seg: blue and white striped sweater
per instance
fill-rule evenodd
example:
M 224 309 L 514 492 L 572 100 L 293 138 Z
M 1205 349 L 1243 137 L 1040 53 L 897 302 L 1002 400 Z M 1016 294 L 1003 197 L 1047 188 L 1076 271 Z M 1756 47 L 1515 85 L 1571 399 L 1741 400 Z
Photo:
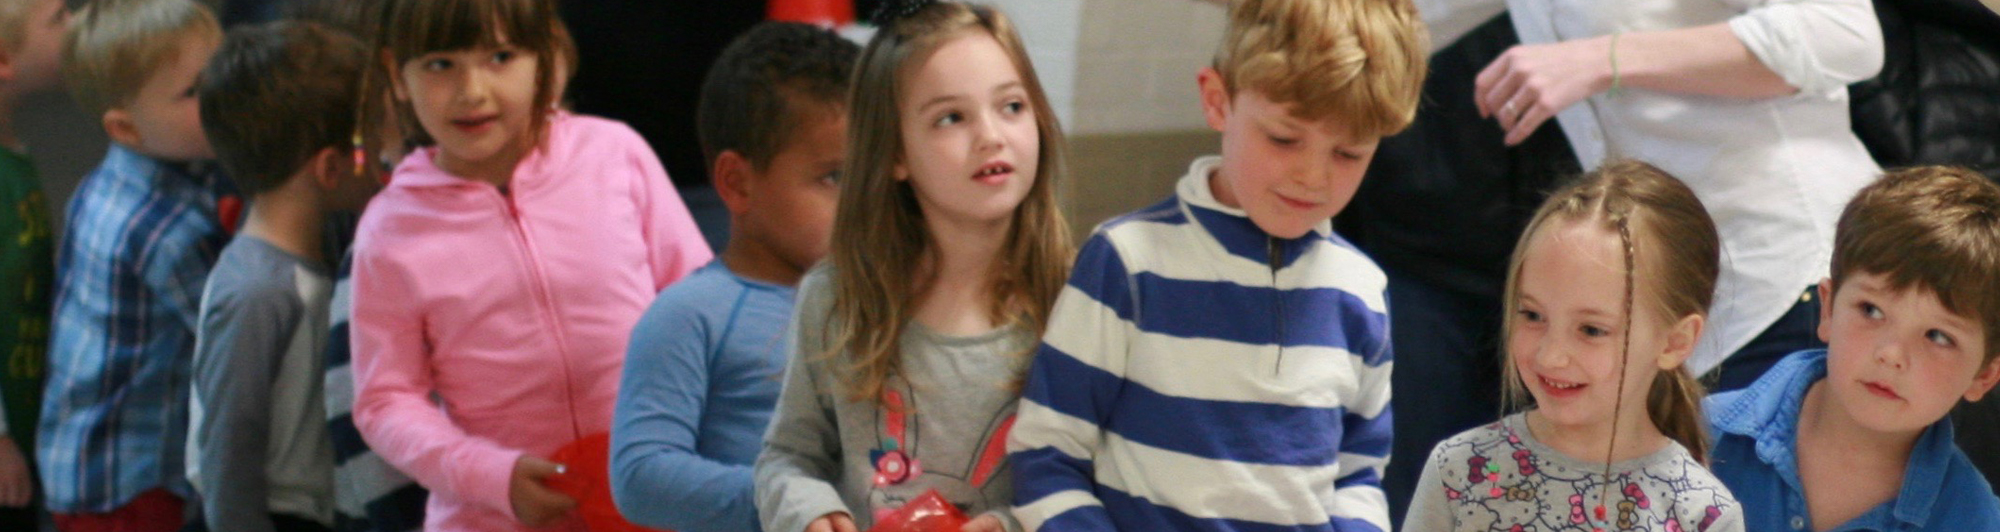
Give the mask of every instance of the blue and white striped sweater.
M 1384 273 L 1325 223 L 1301 239 L 1273 239 L 1240 212 L 1214 201 L 1206 180 L 1217 159 L 1197 159 L 1171 199 L 1106 223 L 1085 243 L 1033 364 L 1009 447 L 1017 474 L 1016 515 L 1028 530 L 1388 530 L 1387 508 L 1378 480 L 1390 448 L 1389 382 L 1392 360 L 1387 331 Z
M 353 420 L 354 384 L 351 360 L 352 276 L 353 254 L 347 253 L 338 268 L 329 314 L 331 328 L 326 348 L 325 399 L 335 464 L 335 532 L 413 532 L 423 529 L 429 492 L 374 452 L 363 439 Z

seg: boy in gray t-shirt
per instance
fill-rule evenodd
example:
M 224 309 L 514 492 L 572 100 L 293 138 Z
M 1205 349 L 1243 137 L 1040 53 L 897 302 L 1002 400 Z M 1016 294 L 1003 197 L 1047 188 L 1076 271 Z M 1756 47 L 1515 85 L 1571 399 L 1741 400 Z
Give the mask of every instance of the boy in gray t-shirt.
M 323 421 L 322 350 L 327 336 L 327 310 L 332 280 L 322 264 L 245 233 L 224 249 L 203 294 L 196 352 L 187 476 L 203 496 L 204 514 L 213 530 L 238 530 L 249 521 L 277 519 L 273 514 L 331 524 L 332 511 L 332 444 Z
M 378 187 L 356 165 L 354 104 L 367 53 L 356 38 L 312 23 L 282 22 L 233 30 L 202 75 L 199 91 L 203 127 L 221 163 L 252 202 L 240 235 L 222 251 L 202 296 L 195 352 L 187 476 L 201 496 L 203 517 L 212 531 L 330 530 L 334 517 L 333 453 L 325 418 L 323 371 L 332 281 L 322 250 L 322 225 L 327 213 L 359 209 Z

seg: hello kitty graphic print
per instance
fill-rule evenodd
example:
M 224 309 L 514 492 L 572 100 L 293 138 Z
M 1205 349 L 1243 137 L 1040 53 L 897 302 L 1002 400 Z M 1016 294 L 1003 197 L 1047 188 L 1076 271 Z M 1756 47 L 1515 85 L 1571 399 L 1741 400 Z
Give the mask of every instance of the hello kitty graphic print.
M 1439 444 L 1429 459 L 1402 529 L 1411 532 L 1475 531 L 1512 532 L 1743 532 L 1742 510 L 1726 487 L 1677 442 L 1646 456 L 1613 464 L 1607 478 L 1603 462 L 1566 456 L 1534 439 L 1520 413 L 1495 423 L 1460 434 Z

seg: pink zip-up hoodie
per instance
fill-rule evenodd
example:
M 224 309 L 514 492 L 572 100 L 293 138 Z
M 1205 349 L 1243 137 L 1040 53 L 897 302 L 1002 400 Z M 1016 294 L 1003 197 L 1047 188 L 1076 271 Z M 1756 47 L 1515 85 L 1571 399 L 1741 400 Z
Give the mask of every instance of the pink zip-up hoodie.
M 353 417 L 366 442 L 381 456 L 431 490 L 426 531 L 527 531 L 514 519 L 508 485 L 516 459 L 524 454 L 546 458 L 572 440 L 610 428 L 627 342 L 634 324 L 659 291 L 713 257 L 655 155 L 637 133 L 619 122 L 558 112 L 552 115 L 547 143 L 518 164 L 506 195 L 491 184 L 454 177 L 433 164 L 434 148 L 411 153 L 394 172 L 393 182 L 369 204 L 358 231 L 353 262 L 353 367 L 356 390 Z M 557 529 L 582 530 L 574 517 Z

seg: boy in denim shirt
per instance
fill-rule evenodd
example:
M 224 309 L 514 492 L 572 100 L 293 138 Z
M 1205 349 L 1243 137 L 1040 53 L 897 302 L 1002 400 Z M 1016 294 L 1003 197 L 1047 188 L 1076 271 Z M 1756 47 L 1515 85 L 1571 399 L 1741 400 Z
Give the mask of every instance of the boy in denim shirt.
M 2000 530 L 2000 503 L 1980 474 L 1954 444 L 1948 413 L 1961 400 L 1979 400 L 2000 380 L 2000 274 L 2000 188 L 1968 170 L 1926 166 L 1892 172 L 1860 192 L 1845 209 L 1837 225 L 1830 279 L 1821 282 L 1822 308 L 1819 335 L 1830 347 L 1791 354 L 1747 389 L 1710 396 L 1706 406 L 1714 440 L 1710 466 L 1744 506 L 1749 531 L 1812 530 Z

